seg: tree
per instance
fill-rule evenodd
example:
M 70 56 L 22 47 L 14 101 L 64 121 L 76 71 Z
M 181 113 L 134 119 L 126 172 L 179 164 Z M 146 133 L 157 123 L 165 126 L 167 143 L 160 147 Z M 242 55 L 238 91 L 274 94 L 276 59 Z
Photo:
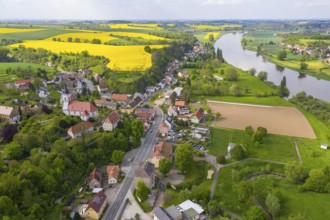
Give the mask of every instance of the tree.
M 151 54 L 152 51 L 150 46 L 148 45 L 144 47 L 144 51 Z
M 300 65 L 300 70 L 306 70 L 308 68 L 308 64 L 304 62 L 301 62 Z
M 210 200 L 212 201 L 208 202 L 207 207 L 208 212 L 211 217 L 221 214 L 221 203 L 216 201 L 217 200 Z
M 286 77 L 284 76 L 281 81 L 280 86 L 279 85 L 278 90 L 279 96 L 283 98 L 284 97 L 288 97 L 290 93 L 289 89 L 286 86 Z
M 215 40 L 214 35 L 213 34 L 209 34 L 209 40 L 210 42 L 214 42 Z
M 245 148 L 243 144 L 237 144 L 231 151 L 231 153 L 233 157 L 234 158 L 238 160 L 240 160 L 247 157 L 248 153 L 247 154 L 247 149 Z
M 232 68 L 231 68 L 227 71 L 226 72 L 224 76 L 225 79 L 229 81 L 237 81 L 239 77 L 239 75 L 236 69 Z
M 327 183 L 325 176 L 322 170 L 318 169 L 314 169 L 309 172 L 309 176 L 303 186 L 304 188 L 304 189 L 313 191 L 318 192 L 325 192 L 325 186 Z
M 145 202 L 143 201 L 147 200 L 148 196 L 150 192 L 150 189 L 145 185 L 144 181 L 140 180 L 137 185 L 135 192 L 137 197 L 142 201 L 140 202 Z
M 7 61 L 8 57 L 7 56 L 9 53 L 10 52 L 9 49 L 2 47 L 0 49 L 0 62 L 2 62 Z
M 252 126 L 248 126 L 245 128 L 245 132 L 250 136 L 252 136 L 254 132 Z
M 12 124 L 11 124 L 7 123 L 9 124 L 4 125 L 1 131 L 1 135 L 3 142 L 7 143 L 12 141 L 15 135 L 18 131 L 16 125 Z
M 67 42 L 73 42 L 73 38 L 72 37 L 68 37 L 67 40 Z
M 236 193 L 240 202 L 244 202 L 245 204 L 249 204 L 254 193 L 253 188 L 253 187 L 250 182 L 245 181 L 241 181 L 236 185 L 234 186 L 234 190 Z
M 223 153 L 219 153 L 216 158 L 217 163 L 220 164 L 221 164 L 225 163 L 226 159 L 224 154 Z
M 215 115 L 216 119 L 217 121 L 221 116 L 222 115 L 218 112 L 217 111 Z
M 247 220 L 266 220 L 266 218 L 265 214 L 263 210 L 260 206 L 254 205 L 256 206 L 253 206 L 248 210 L 244 219 Z
M 169 172 L 171 168 L 171 164 L 170 160 L 166 158 L 162 158 L 159 162 L 159 166 L 158 168 L 159 170 L 164 176 Z
M 281 50 L 283 51 L 279 51 L 277 55 L 277 58 L 282 61 L 286 58 L 287 58 L 287 54 L 286 50 Z
M 280 211 L 281 206 L 280 205 L 280 201 L 278 197 L 270 193 L 270 194 L 267 195 L 265 202 L 265 204 L 269 211 L 272 215 L 274 217 L 278 215 Z
M 116 164 L 120 164 L 124 158 L 125 152 L 120 150 L 114 150 L 112 153 L 111 158 L 112 162 Z
M 140 120 L 133 120 L 131 124 L 132 132 L 132 140 L 133 138 L 132 142 L 133 146 L 134 146 L 138 147 L 137 146 L 141 145 L 141 138 L 144 133 L 144 129 L 143 124 Z
M 285 170 L 285 174 L 286 176 L 291 182 L 296 183 L 303 183 L 307 176 L 307 173 L 302 164 L 303 163 L 296 162 L 298 161 L 294 161 L 287 164 L 286 163 Z
M 262 71 L 258 73 L 257 77 L 262 81 L 267 81 L 268 75 L 268 73 L 264 71 Z
M 23 155 L 23 151 L 22 147 L 18 144 L 12 142 L 12 143 L 6 145 L 4 152 L 4 156 L 8 159 L 12 159 L 17 160 L 21 159 Z
M 235 84 L 233 84 L 229 89 L 231 93 L 235 96 L 240 96 L 242 94 L 242 90 L 239 85 Z
M 3 216 L 10 215 L 15 212 L 16 212 L 16 207 L 14 205 L 12 200 L 7 196 L 4 195 L 0 197 L 0 216 Z
M 178 168 L 181 172 L 187 171 L 190 167 L 190 166 L 193 161 L 193 152 L 192 148 L 190 144 L 180 144 L 176 147 L 175 152 L 175 163 Z
M 252 68 L 248 71 L 251 76 L 255 76 L 256 72 L 256 69 L 254 68 Z

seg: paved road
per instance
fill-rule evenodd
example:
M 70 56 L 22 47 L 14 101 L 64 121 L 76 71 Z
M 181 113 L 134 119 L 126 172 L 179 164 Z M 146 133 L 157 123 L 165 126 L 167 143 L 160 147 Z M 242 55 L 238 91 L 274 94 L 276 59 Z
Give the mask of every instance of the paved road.
M 135 171 L 141 161 L 148 159 L 152 153 L 158 128 L 163 120 L 163 114 L 162 110 L 155 106 L 154 106 L 156 113 L 155 125 L 152 127 L 153 133 L 148 132 L 143 143 L 134 160 L 131 168 L 127 175 L 117 196 L 112 204 L 108 208 L 103 215 L 102 220 L 115 220 L 119 219 L 119 216 L 123 207 L 125 197 L 128 191 L 129 190 L 134 179 Z

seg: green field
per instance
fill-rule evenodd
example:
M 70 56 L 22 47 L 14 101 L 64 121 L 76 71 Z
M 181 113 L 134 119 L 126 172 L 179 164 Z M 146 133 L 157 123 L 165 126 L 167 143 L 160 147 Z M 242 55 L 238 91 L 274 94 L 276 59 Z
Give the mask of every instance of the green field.
M 11 74 L 12 75 L 8 75 L 6 72 L 6 69 L 10 68 L 14 69 L 18 67 L 22 68 L 26 68 L 29 66 L 35 69 L 39 68 L 44 70 L 48 72 L 49 74 L 53 72 L 54 71 L 50 68 L 49 67 L 37 64 L 27 63 L 16 62 L 13 62 L 9 63 L 0 63 L 0 82 L 6 83 L 11 82 L 20 78 L 16 76 Z
M 236 130 L 232 129 L 226 129 L 212 128 L 211 137 L 212 135 L 212 140 L 211 147 L 208 153 L 216 156 L 219 153 L 227 153 L 228 142 L 237 143 L 237 144 L 242 143 L 247 144 L 248 156 L 250 158 L 258 158 L 268 160 L 272 160 L 282 162 L 289 162 L 295 160 L 297 158 L 293 143 L 293 138 L 286 136 L 277 135 L 269 134 L 262 140 L 261 145 L 257 147 L 253 144 L 251 136 L 247 135 L 245 131 Z M 233 159 L 229 160 L 233 162 Z
M 285 100 L 277 96 L 263 97 L 257 98 L 259 97 L 251 96 L 236 97 L 234 96 L 206 96 L 206 99 L 217 101 L 232 102 L 237 103 L 256 104 L 262 105 L 279 106 L 292 106 L 294 105 Z
M 36 31 L 32 32 L 16 33 L 4 34 L 0 34 L 0 39 L 5 39 L 24 40 L 40 40 L 48 38 L 61 34 L 76 32 L 75 30 L 53 29 L 48 29 L 46 30 Z

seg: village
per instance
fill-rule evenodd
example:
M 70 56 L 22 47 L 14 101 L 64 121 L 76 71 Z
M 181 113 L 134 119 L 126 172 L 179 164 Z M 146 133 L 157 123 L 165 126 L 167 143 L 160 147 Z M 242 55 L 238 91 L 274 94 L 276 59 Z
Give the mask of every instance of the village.
M 182 88 L 174 86 L 178 80 L 188 80 L 189 74 L 185 71 L 176 72 L 180 65 L 180 61 L 176 60 L 168 64 L 164 78 L 156 85 L 147 86 L 144 93 L 124 94 L 113 93 L 101 76 L 87 69 L 76 72 L 58 72 L 55 79 L 36 83 L 32 79 L 17 80 L 13 83 L 6 84 L 7 88 L 19 91 L 21 95 L 27 95 L 33 88 L 41 101 L 33 105 L 29 105 L 16 101 L 18 108 L 7 106 L 0 106 L 0 113 L 2 120 L 7 120 L 11 123 L 19 124 L 23 119 L 22 112 L 31 111 L 35 114 L 51 109 L 60 103 L 62 114 L 80 119 L 80 121 L 67 129 L 66 139 L 78 139 L 86 137 L 97 131 L 112 132 L 116 129 L 124 114 L 133 116 L 142 123 L 145 135 L 142 142 L 147 142 L 148 135 L 153 137 L 145 157 L 139 161 L 134 158 L 140 153 L 135 150 L 127 153 L 125 157 L 117 164 L 108 164 L 101 167 L 95 167 L 86 178 L 86 185 L 81 186 L 78 193 L 79 200 L 75 200 L 68 208 L 71 212 L 71 218 L 77 215 L 87 219 L 101 219 L 106 209 L 113 205 L 130 171 L 135 169 L 132 184 L 128 188 L 131 202 L 139 203 L 140 199 L 132 196 L 141 180 L 149 190 L 148 202 L 153 209 L 153 214 L 147 217 L 161 220 L 170 219 L 207 219 L 201 206 L 189 200 L 177 206 L 171 206 L 165 209 L 159 207 L 163 202 L 162 189 L 166 186 L 182 182 L 183 178 L 177 169 L 174 174 L 165 176 L 158 170 L 161 159 L 167 159 L 172 165 L 174 154 L 174 148 L 179 143 L 189 143 L 199 155 L 204 155 L 207 147 L 202 145 L 203 141 L 206 145 L 210 134 L 210 127 L 203 125 L 206 113 L 200 104 L 196 103 L 191 113 L 191 109 L 181 97 Z M 60 101 L 50 102 L 52 96 L 48 90 L 49 86 L 57 88 L 60 95 Z M 185 55 L 190 56 L 205 52 L 201 44 L 197 43 L 192 51 Z M 91 94 L 96 92 L 99 94 L 100 99 L 94 99 L 93 102 L 81 101 L 86 94 Z M 101 115 L 107 115 L 101 120 L 94 120 Z M 152 97 L 156 98 L 153 105 L 150 101 Z M 139 212 L 131 213 L 131 218 Z M 50 61 L 45 64 L 51 66 Z

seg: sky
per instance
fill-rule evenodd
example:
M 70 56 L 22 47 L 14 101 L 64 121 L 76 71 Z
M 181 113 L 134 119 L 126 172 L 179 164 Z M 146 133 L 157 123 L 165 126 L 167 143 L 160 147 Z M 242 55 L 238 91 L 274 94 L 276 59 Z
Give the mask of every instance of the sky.
M 179 19 L 196 20 L 203 19 L 207 20 L 236 19 L 330 19 L 330 0 L 0 0 L 0 20 L 13 19 L 58 19 L 65 20 L 69 19 L 88 20 L 175 20 Z

